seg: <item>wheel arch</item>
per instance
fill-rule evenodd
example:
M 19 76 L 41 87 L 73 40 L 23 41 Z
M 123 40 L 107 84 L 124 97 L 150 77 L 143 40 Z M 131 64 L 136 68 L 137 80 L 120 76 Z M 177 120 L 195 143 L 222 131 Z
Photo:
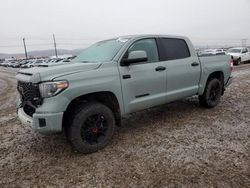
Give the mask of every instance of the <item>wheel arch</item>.
M 211 73 L 210 73 L 207 78 L 204 86 L 202 89 L 202 92 L 200 93 L 199 93 L 200 95 L 203 94 L 203 91 L 204 92 L 207 85 L 210 80 L 214 78 L 218 79 L 221 83 L 222 85 L 222 89 L 223 87 L 222 92 L 222 96 L 224 93 L 224 75 L 223 71 L 216 71 Z
M 68 121 L 73 114 L 72 113 L 76 108 L 85 103 L 90 102 L 99 102 L 105 105 L 109 108 L 110 108 L 114 115 L 116 121 L 116 125 L 120 126 L 121 124 L 121 115 L 120 106 L 117 98 L 114 93 L 113 93 L 109 91 L 103 91 L 101 92 L 97 92 L 85 94 L 77 97 L 72 100 L 68 105 L 65 112 L 64 111 L 63 122 L 63 127 L 67 126 L 69 121 Z
M 224 84 L 224 73 L 221 71 L 217 71 L 212 73 L 208 76 L 206 84 L 210 79 L 215 78 L 216 78 L 221 81 L 222 84 Z

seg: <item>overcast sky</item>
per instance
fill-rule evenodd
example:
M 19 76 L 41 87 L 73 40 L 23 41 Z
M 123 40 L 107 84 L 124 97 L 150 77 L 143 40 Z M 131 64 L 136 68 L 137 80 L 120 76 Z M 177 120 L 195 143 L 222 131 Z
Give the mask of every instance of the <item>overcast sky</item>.
M 8 53 L 23 52 L 22 38 L 25 37 L 28 51 L 53 48 L 52 34 L 54 33 L 58 44 L 58 48 L 64 48 L 68 49 L 83 48 L 96 41 L 116 36 L 132 34 L 171 34 L 188 36 L 197 45 L 241 45 L 241 39 L 248 39 L 247 42 L 250 46 L 250 0 L 123 0 L 55 0 L 0 0 L 0 23 L 0 52 Z

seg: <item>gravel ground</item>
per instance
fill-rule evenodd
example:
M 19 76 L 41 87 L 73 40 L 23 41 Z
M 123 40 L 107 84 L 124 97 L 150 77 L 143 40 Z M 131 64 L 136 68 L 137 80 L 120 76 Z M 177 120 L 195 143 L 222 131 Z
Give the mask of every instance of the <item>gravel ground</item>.
M 16 100 L 14 72 L 1 67 L 0 68 L 0 187 L 108 187 L 250 187 L 250 65 L 242 65 L 234 70 L 234 82 L 228 89 L 222 99 L 220 105 L 213 109 L 205 109 L 199 106 L 197 96 L 137 113 L 126 117 L 123 121 L 123 126 L 117 130 L 113 140 L 106 148 L 94 154 L 84 155 L 74 153 L 63 135 L 44 136 L 32 132 L 31 128 L 20 124 L 15 115 L 15 100 Z

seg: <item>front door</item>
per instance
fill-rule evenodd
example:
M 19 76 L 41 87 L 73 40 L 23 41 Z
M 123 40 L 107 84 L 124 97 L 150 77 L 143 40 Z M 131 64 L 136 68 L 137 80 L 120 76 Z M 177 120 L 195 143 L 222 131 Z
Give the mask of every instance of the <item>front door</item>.
M 164 62 L 160 62 L 159 59 L 157 44 L 155 39 L 150 38 L 148 39 L 141 39 L 133 43 L 129 48 L 127 54 L 132 51 L 142 50 L 146 52 L 148 58 L 148 62 L 138 63 L 134 63 L 128 66 L 119 66 L 123 96 L 124 105 L 125 109 L 125 113 L 129 113 L 164 103 L 166 98 L 166 72 Z

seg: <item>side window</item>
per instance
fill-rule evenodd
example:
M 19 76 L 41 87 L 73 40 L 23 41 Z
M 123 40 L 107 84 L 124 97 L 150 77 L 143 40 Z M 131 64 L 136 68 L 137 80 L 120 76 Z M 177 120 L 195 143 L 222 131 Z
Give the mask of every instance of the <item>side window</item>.
M 145 51 L 148 57 L 148 62 L 158 62 L 159 60 L 158 52 L 157 47 L 157 45 L 155 39 L 142 39 L 137 41 L 133 44 L 132 45 L 128 50 L 128 51 L 127 55 L 130 52 L 134 51 L 141 50 Z
M 186 40 L 181 39 L 169 38 L 163 38 L 161 39 L 162 47 L 164 49 L 161 49 L 162 55 L 161 60 L 168 60 L 181 59 L 185 58 L 190 57 L 190 52 L 188 47 L 185 41 Z

